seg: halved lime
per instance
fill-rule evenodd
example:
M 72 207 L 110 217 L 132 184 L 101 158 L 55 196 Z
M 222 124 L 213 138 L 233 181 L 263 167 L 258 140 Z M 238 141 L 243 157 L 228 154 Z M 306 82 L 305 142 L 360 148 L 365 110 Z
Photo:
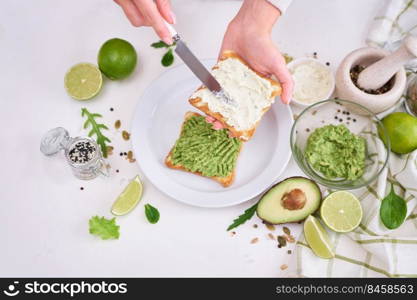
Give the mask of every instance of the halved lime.
M 323 200 L 320 210 L 321 217 L 323 221 L 328 227 L 334 231 L 339 232 L 349 232 L 356 228 L 360 223 L 362 219 L 363 214 L 362 209 L 360 202 L 354 195 L 349 192 L 345 191 L 338 191 L 332 193 Z
M 69 95 L 73 98 L 79 100 L 85 100 L 90 99 L 98 94 L 101 89 L 102 85 L 102 76 L 101 72 L 98 67 L 92 64 L 88 63 L 79 63 L 70 68 L 70 70 L 66 73 L 64 81 L 65 87 Z
M 111 213 L 117 216 L 121 216 L 126 214 L 133 210 L 141 199 L 143 188 L 139 176 L 136 176 L 126 187 L 122 193 L 118 197 L 114 203 L 111 209 Z
M 304 223 L 304 235 L 307 242 L 311 248 L 314 253 L 318 256 L 322 258 L 329 259 L 334 257 L 335 255 L 333 251 L 333 247 L 331 243 L 327 233 L 318 220 L 314 217 L 311 214 Z

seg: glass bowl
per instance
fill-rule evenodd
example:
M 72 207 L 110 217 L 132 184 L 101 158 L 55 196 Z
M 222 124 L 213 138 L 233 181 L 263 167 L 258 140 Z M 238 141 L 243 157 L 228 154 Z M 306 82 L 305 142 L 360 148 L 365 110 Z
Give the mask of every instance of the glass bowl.
M 318 102 L 306 108 L 299 114 L 294 123 L 291 132 L 291 138 L 290 142 L 293 156 L 298 165 L 309 178 L 329 188 L 341 190 L 356 189 L 370 184 L 376 179 L 387 165 L 390 151 L 390 147 L 388 135 L 386 129 L 376 115 L 363 106 L 347 100 L 331 99 Z M 335 125 L 343 124 L 353 133 L 366 139 L 366 154 L 364 172 L 360 178 L 354 180 L 345 178 L 328 178 L 313 168 L 304 154 L 308 139 L 311 133 L 316 129 L 330 124 Z M 377 129 L 387 142 L 386 146 L 378 137 Z

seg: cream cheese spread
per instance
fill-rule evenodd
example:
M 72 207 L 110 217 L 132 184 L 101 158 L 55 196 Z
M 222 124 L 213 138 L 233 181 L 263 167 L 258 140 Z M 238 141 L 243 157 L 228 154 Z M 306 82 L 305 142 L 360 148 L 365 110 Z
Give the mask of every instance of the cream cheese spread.
M 296 101 L 308 104 L 311 104 L 327 98 L 332 88 L 332 75 L 330 69 L 318 62 L 311 60 L 307 60 L 290 68 L 294 82 L 294 90 L 293 97 Z
M 219 62 L 216 69 L 212 70 L 213 76 L 217 79 L 226 95 L 231 101 L 227 102 L 221 97 L 214 95 L 211 91 L 206 88 L 201 89 L 195 92 L 191 98 L 201 98 L 203 103 L 207 103 L 210 111 L 220 113 L 224 118 L 226 123 L 240 131 L 251 130 L 261 118 L 264 110 L 269 107 L 274 100 L 271 95 L 277 87 L 271 84 L 269 80 L 261 77 L 236 58 L 229 58 Z

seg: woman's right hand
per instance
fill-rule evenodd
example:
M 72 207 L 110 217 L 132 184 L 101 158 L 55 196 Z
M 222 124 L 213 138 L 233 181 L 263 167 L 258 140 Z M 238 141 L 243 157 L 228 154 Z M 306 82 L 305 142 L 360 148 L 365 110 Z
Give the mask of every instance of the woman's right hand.
M 140 26 L 148 26 L 152 27 L 161 40 L 168 44 L 172 44 L 173 42 L 172 37 L 167 27 L 164 22 L 164 18 L 169 24 L 176 24 L 175 16 L 171 9 L 170 0 L 114 0 L 119 6 L 121 6 L 125 14 L 133 26 L 139 27 Z

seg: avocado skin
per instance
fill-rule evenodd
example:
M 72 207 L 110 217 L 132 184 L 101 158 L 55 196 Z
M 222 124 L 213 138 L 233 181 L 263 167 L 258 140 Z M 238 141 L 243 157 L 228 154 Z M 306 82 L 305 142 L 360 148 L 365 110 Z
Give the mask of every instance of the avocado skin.
M 256 213 L 259 218 L 267 223 L 276 225 L 280 224 L 291 223 L 296 223 L 302 221 L 315 212 L 319 209 L 322 200 L 322 196 L 321 191 L 319 187 L 316 182 L 308 178 L 301 176 L 293 176 L 285 179 L 275 184 L 265 191 L 260 198 L 257 208 Z M 312 200 L 316 202 L 311 211 L 306 208 L 310 207 L 306 205 L 305 209 L 307 212 L 299 217 L 294 219 L 290 220 L 285 219 L 280 221 L 272 221 L 267 219 L 263 216 L 262 209 L 262 202 L 268 199 L 265 197 L 272 191 L 276 188 L 280 187 L 282 185 L 290 182 L 297 181 L 297 180 L 306 181 L 311 185 L 312 189 L 316 191 L 317 198 Z M 290 210 L 286 210 L 289 215 L 294 214 Z M 282 210 L 284 209 L 279 201 L 279 203 Z M 306 201 L 311 201 L 310 199 Z

